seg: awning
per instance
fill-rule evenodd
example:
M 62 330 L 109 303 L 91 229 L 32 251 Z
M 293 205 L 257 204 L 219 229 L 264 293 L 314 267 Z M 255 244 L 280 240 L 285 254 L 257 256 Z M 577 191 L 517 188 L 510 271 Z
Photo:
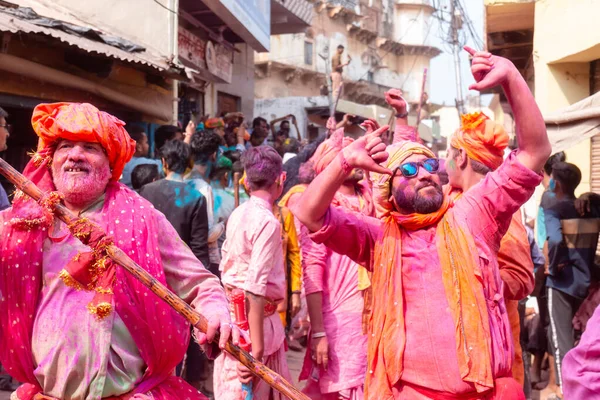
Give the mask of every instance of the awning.
M 535 0 L 485 0 L 484 4 L 486 16 L 485 25 L 487 34 L 498 32 L 512 31 L 533 29 L 535 16 Z
M 38 18 L 50 21 L 46 27 L 26 19 L 20 18 L 15 14 L 15 8 L 0 7 L 0 32 L 19 33 L 42 35 L 53 38 L 84 51 L 101 55 L 128 63 L 140 64 L 172 77 L 180 79 L 187 79 L 182 68 L 178 68 L 165 59 L 151 54 L 141 46 L 137 46 L 129 42 L 136 51 L 127 51 L 102 41 L 90 39 L 90 37 L 99 37 L 103 33 L 90 29 L 93 35 L 87 34 L 83 36 L 63 30 L 64 28 L 62 21 L 41 17 Z M 19 8 L 22 10 L 32 10 L 28 8 Z M 48 26 L 56 26 L 61 28 L 53 28 Z M 75 27 L 77 28 L 86 29 L 82 27 Z
M 553 153 L 569 149 L 579 143 L 600 133 L 600 93 L 597 93 L 589 97 L 544 118 L 552 148 Z
M 272 0 L 271 7 L 271 35 L 298 33 L 302 33 L 307 28 L 311 25 L 313 16 L 313 5 L 305 0 Z

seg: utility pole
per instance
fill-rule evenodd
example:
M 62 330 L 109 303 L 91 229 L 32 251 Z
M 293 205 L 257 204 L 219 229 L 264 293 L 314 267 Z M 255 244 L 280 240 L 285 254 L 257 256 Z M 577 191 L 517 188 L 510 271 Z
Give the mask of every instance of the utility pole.
M 457 0 L 450 0 L 450 12 L 451 16 L 450 37 L 453 49 L 453 53 L 455 69 L 455 74 L 457 89 L 456 106 L 459 114 L 464 114 L 465 110 L 462 89 L 462 83 L 460 67 L 460 60 L 459 56 L 460 50 L 459 37 L 458 33 L 461 28 L 462 30 L 462 16 L 456 11 L 455 2 Z

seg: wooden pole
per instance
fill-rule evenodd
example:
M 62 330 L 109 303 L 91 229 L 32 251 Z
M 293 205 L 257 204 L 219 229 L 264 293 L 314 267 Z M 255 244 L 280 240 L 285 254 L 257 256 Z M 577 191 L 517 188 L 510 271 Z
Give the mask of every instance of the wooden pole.
M 201 332 L 206 333 L 208 325 L 208 320 L 166 287 L 136 263 L 120 249 L 113 244 L 107 248 L 107 254 L 113 261 L 123 267 L 157 296 L 163 300 Z M 255 359 L 247 352 L 228 341 L 225 350 L 273 388 L 293 400 L 311 400 L 279 375 Z M 19 189 L 29 196 L 38 201 L 44 197 L 44 193 L 32 182 L 17 171 L 4 160 L 0 158 L 0 173 L 4 176 Z M 67 224 L 71 224 L 80 219 L 63 205 L 59 203 L 54 210 L 55 216 Z
M 240 203 L 240 192 L 239 194 L 240 188 L 240 184 L 239 182 L 241 178 L 241 174 L 239 172 L 235 172 L 233 175 L 234 195 L 234 208 L 238 207 Z
M 427 68 L 424 68 L 422 84 L 420 97 L 418 106 L 417 111 L 417 118 L 415 127 L 416 127 L 417 131 L 421 120 L 421 115 L 422 105 L 425 93 L 426 82 L 427 78 Z

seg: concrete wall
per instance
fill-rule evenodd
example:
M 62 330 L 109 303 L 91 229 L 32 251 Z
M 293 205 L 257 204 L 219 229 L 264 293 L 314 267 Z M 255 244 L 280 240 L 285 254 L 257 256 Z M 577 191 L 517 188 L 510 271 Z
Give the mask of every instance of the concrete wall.
M 307 108 L 328 106 L 328 98 L 325 96 L 317 96 L 313 97 L 292 97 L 264 99 L 256 99 L 255 104 L 254 117 L 260 116 L 270 121 L 276 118 L 291 114 L 296 116 L 298 125 L 302 138 L 307 138 L 308 115 L 306 110 Z M 291 135 L 295 136 L 294 126 L 290 127 L 292 131 Z
M 394 10 L 394 40 L 405 44 L 420 45 L 432 45 L 435 33 L 430 33 L 430 25 L 435 22 L 431 19 L 433 8 L 411 4 L 397 4 Z
M 18 4 L 22 6 L 31 7 L 40 15 L 67 21 L 78 25 L 92 27 L 129 40 L 135 43 L 146 47 L 150 52 L 167 57 L 171 54 L 170 47 L 172 40 L 170 33 L 169 24 L 174 14 L 165 8 L 177 9 L 177 0 L 155 0 L 161 4 L 149 0 L 59 0 L 19 0 Z
M 539 0 L 535 6 L 535 22 L 533 59 L 535 71 L 535 96 L 542 113 L 546 115 L 572 104 L 589 96 L 589 62 L 600 57 L 600 49 L 597 45 L 600 41 L 600 31 L 590 28 L 597 24 L 596 17 L 600 11 L 600 2 L 589 0 L 572 1 L 568 0 Z M 585 140 L 567 151 L 567 160 L 576 164 L 581 169 L 583 178 L 577 193 L 582 193 L 590 190 L 590 168 L 591 140 Z
M 233 76 L 231 84 L 210 84 L 206 92 L 205 101 L 206 112 L 215 116 L 217 109 L 217 92 L 221 92 L 240 97 L 241 99 L 241 110 L 247 118 L 252 118 L 254 111 L 255 84 L 254 73 L 254 51 L 248 44 L 239 44 L 235 46 L 240 52 L 234 52 Z
M 331 59 L 338 45 L 345 45 L 344 62 L 348 54 L 352 57 L 352 61 L 344 71 L 345 80 L 368 80 L 368 71 L 373 70 L 373 82 L 386 87 L 401 87 L 405 92 L 405 96 L 409 102 L 418 102 L 422 78 L 423 69 L 429 66 L 429 57 L 418 55 L 407 55 L 397 56 L 393 53 L 375 48 L 375 39 L 371 45 L 358 40 L 355 35 L 348 32 L 348 23 L 341 17 L 332 20 L 324 10 L 313 17 L 312 35 L 301 34 L 279 35 L 271 36 L 271 53 L 256 54 L 255 59 L 257 63 L 272 61 L 319 72 L 324 74 L 330 71 Z M 430 8 L 417 6 L 398 6 L 386 3 L 380 15 L 382 21 L 387 14 L 384 11 L 394 6 L 394 26 L 405 29 L 408 35 L 402 42 L 421 45 L 430 43 L 427 38 L 428 23 L 432 23 Z M 257 97 L 281 97 L 281 90 L 274 84 L 269 84 L 268 88 L 258 89 L 263 85 L 262 81 L 257 87 Z M 292 92 L 282 93 L 286 96 L 318 95 L 318 85 L 314 86 L 317 90 L 305 95 L 306 87 L 291 87 Z M 305 40 L 313 43 L 313 64 L 305 64 L 304 53 Z M 386 68 L 375 70 L 369 60 L 369 55 L 375 53 L 382 58 L 382 63 Z M 328 56 L 326 60 L 319 57 L 319 53 L 325 53 L 328 48 Z M 403 36 L 401 29 L 397 35 Z M 428 83 L 425 91 L 429 91 Z M 428 38 L 434 38 L 432 33 Z M 267 93 L 272 90 L 272 94 Z

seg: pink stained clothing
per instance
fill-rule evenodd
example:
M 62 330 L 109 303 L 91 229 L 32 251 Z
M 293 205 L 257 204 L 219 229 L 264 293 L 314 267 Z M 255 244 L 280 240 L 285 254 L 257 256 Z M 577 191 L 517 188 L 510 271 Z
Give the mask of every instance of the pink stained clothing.
M 285 297 L 286 285 L 282 246 L 281 223 L 273 214 L 271 204 L 253 195 L 249 200 L 233 211 L 228 221 L 226 237 L 222 250 L 222 261 L 220 265 L 222 283 L 229 288 L 237 288 L 266 298 L 275 303 L 282 301 Z M 264 340 L 264 357 L 268 366 L 288 380 L 290 376 L 286 361 L 284 348 L 285 332 L 278 313 L 265 317 L 263 326 Z M 243 400 L 240 383 L 236 370 L 238 361 L 222 353 L 215 362 L 213 379 L 215 398 L 219 400 Z M 275 400 L 283 399 L 280 394 L 261 382 L 253 387 L 254 399 L 269 399 L 269 393 L 273 394 Z
M 566 354 L 562 363 L 562 380 L 563 384 L 562 388 L 565 399 L 597 399 L 600 395 L 600 306 L 598 306 L 589 321 L 578 345 Z
M 173 370 L 184 354 L 186 346 L 177 343 L 188 338 L 188 325 L 177 315 L 178 325 L 171 325 L 171 309 L 147 289 L 139 287 L 125 271 L 118 269 L 115 287 L 115 311 L 100 322 L 85 308 L 94 296 L 94 292 L 78 291 L 65 285 L 57 275 L 68 261 L 80 251 L 89 250 L 70 234 L 63 223 L 57 221 L 47 237 L 40 245 L 44 249 L 39 278 L 43 284 L 33 324 L 32 349 L 35 381 L 44 394 L 58 398 L 83 399 L 95 399 L 126 394 L 138 389 L 140 394 L 150 392 L 156 398 L 173 399 L 188 395 L 192 399 L 203 398 L 199 393 L 177 378 L 171 376 Z M 154 245 L 159 271 L 149 271 L 195 308 L 201 308 L 208 316 L 227 315 L 225 295 L 217 279 L 201 265 L 185 244 L 179 240 L 177 234 L 162 214 L 152 208 L 151 204 L 120 184 L 110 184 L 106 195 L 81 214 L 99 225 L 115 238 L 115 243 L 141 265 L 145 266 L 144 257 L 150 259 L 150 254 L 137 254 L 136 250 L 144 249 L 143 239 Z M 122 295 L 131 296 L 131 289 L 140 296 L 133 300 L 144 303 L 143 308 L 133 307 L 134 302 L 123 306 Z M 118 229 L 119 221 L 123 226 L 142 228 L 139 232 Z M 153 372 L 170 365 L 158 376 L 148 381 Z M 36 388 L 23 388 L 31 394 L 20 397 L 28 400 Z M 162 340 L 158 334 L 166 329 L 167 334 Z M 149 332 L 145 339 L 140 339 L 140 332 Z M 0 227 L 3 219 L 9 214 L 0 214 Z M 156 340 L 166 344 L 154 347 Z M 167 342 L 168 337 L 174 334 L 172 342 Z M 139 220 L 141 224 L 134 224 L 134 218 Z M 151 366 L 144 360 L 150 360 Z
M 237 368 L 239 362 L 228 354 L 223 353 L 215 360 L 214 367 L 214 395 L 216 400 L 245 400 L 242 391 L 242 385 L 238 379 Z M 274 353 L 264 357 L 264 363 L 267 367 L 276 372 L 289 382 L 293 382 L 287 364 L 283 341 L 279 347 Z M 288 398 L 273 389 L 265 382 L 259 379 L 254 379 L 252 385 L 253 399 L 257 400 L 262 399 L 283 400 Z M 279 319 L 277 312 L 275 315 Z M 279 325 L 282 326 L 280 319 Z M 217 378 L 217 370 L 219 375 Z
M 231 215 L 228 221 L 225 241 L 222 248 L 222 260 L 220 267 L 222 283 L 226 286 L 238 288 L 269 299 L 274 302 L 278 302 L 284 299 L 286 289 L 284 265 L 281 240 L 281 223 L 273 214 L 271 205 L 259 198 L 251 196 L 249 200 L 238 207 Z
M 310 400 L 364 400 L 364 389 L 362 383 L 361 385 L 351 389 L 346 389 L 338 392 L 326 393 L 322 393 L 320 387 L 319 383 L 311 379 L 310 379 L 305 387 L 302 391 L 305 395 L 309 396 Z
M 410 386 L 421 386 L 440 392 L 456 394 L 468 394 L 475 391 L 474 386 L 463 381 L 459 372 L 454 325 L 441 277 L 441 270 L 436 243 L 436 225 L 416 231 L 402 230 L 402 257 L 405 311 L 406 341 L 403 374 L 399 382 L 390 382 L 399 389 Z M 495 378 L 511 376 L 512 342 L 510 327 L 503 299 L 503 284 L 500 277 L 496 256 L 502 237 L 508 228 L 513 214 L 531 195 L 541 179 L 539 175 L 521 165 L 513 152 L 500 168 L 488 175 L 449 210 L 472 234 L 479 252 L 479 266 L 481 270 L 490 324 L 493 371 Z M 312 234 L 313 240 L 323 243 L 334 251 L 347 255 L 360 264 L 374 268 L 372 261 L 376 241 L 382 240 L 383 221 L 356 214 L 348 214 L 330 206 L 321 230 Z M 402 395 L 402 390 L 397 390 L 397 399 L 418 399 L 427 397 L 408 394 Z M 379 398 L 376 393 L 371 393 L 372 398 Z
M 348 257 L 335 252 L 323 245 L 312 242 L 304 251 L 305 260 L 304 273 L 304 280 L 306 295 L 322 292 L 322 305 L 323 323 L 329 346 L 329 358 L 327 371 L 316 366 L 312 359 L 310 340 L 306 354 L 300 380 L 311 379 L 312 368 L 318 368 L 319 380 L 318 385 L 322 394 L 334 393 L 359 388 L 361 393 L 364 382 L 367 363 L 367 336 L 362 334 L 362 319 L 364 304 L 363 293 L 358 290 L 358 265 Z M 344 197 L 344 203 L 356 210 L 360 209 L 359 199 L 355 196 L 345 196 L 338 192 L 336 198 Z

